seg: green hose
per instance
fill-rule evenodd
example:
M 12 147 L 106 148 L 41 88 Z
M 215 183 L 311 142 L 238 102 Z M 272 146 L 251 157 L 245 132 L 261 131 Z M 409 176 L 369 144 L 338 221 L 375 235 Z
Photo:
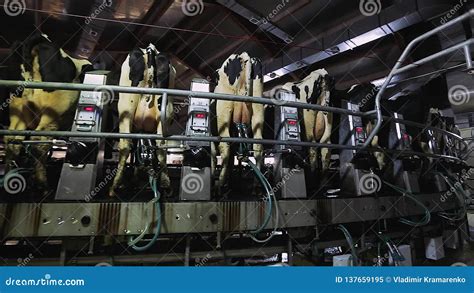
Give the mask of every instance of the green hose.
M 402 217 L 399 221 L 404 224 L 415 227 L 427 225 L 431 220 L 431 216 L 430 212 L 426 206 L 422 203 L 412 194 L 406 190 L 399 187 L 391 184 L 385 181 L 383 181 L 385 184 L 393 189 L 398 192 L 414 201 L 414 202 L 425 210 L 425 215 L 421 221 L 420 222 L 416 222 L 403 218 Z
M 239 153 L 243 159 L 240 160 L 247 162 L 261 183 L 266 192 L 267 196 L 268 204 L 266 204 L 266 215 L 264 221 L 260 227 L 250 233 L 257 234 L 264 230 L 268 224 L 270 220 L 272 215 L 273 205 L 272 198 L 274 198 L 274 193 L 272 187 L 268 181 L 255 164 L 248 159 L 248 155 L 249 151 L 248 145 L 244 143 L 239 143 Z M 244 123 L 237 123 L 236 126 L 239 133 L 245 134 Z
M 465 194 L 464 190 L 460 189 L 456 185 L 456 184 L 451 181 L 448 177 L 443 174 L 438 172 L 438 173 L 445 181 L 449 186 L 451 190 L 454 190 L 454 192 L 460 201 L 462 205 L 462 212 L 460 213 L 440 213 L 439 216 L 444 218 L 450 221 L 457 221 L 462 220 L 464 219 L 467 212 L 467 210 L 465 202 L 465 198 L 466 194 Z M 464 194 L 459 194 L 458 191 L 462 192 Z
M 354 245 L 353 239 L 350 233 L 344 225 L 341 224 L 337 226 L 337 230 L 338 229 L 342 231 L 351 250 L 351 254 L 353 259 L 354 265 L 357 266 L 359 265 L 359 262 L 356 249 Z
M 268 203 L 266 206 L 266 216 L 264 221 L 261 226 L 257 229 L 253 231 L 250 233 L 257 234 L 264 230 L 271 218 L 273 208 L 273 204 L 272 199 L 274 196 L 274 194 L 270 184 L 268 181 L 257 167 L 255 164 L 254 164 L 249 160 L 247 160 L 247 162 L 254 172 L 264 188 L 265 188 L 268 198 Z
M 142 246 L 137 246 L 136 243 L 142 239 L 146 233 L 146 230 L 147 232 L 149 225 L 145 228 L 143 233 L 138 237 L 130 242 L 129 245 L 130 246 L 136 251 L 145 251 L 147 250 L 155 244 L 160 234 L 161 226 L 161 209 L 159 201 L 160 197 L 160 194 L 157 187 L 157 180 L 155 177 L 151 176 L 149 178 L 149 182 L 152 189 L 155 197 L 151 202 L 155 202 L 156 206 L 157 214 L 157 222 L 156 229 L 155 233 L 153 237 L 146 245 Z

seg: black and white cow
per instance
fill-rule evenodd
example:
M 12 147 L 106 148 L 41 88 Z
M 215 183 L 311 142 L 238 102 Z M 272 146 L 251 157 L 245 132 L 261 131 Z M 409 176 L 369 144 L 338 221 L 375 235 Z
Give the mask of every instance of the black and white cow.
M 119 85 L 148 88 L 174 88 L 176 71 L 172 65 L 170 59 L 164 54 L 159 52 L 153 44 L 149 44 L 147 48 L 136 48 L 131 51 L 122 65 Z M 127 133 L 138 132 L 163 134 L 163 128 L 168 127 L 173 118 L 173 102 L 171 97 L 169 98 L 166 110 L 167 120 L 167 125 L 162 125 L 161 120 L 161 95 L 147 95 L 124 93 L 120 93 L 118 104 L 119 118 L 119 129 L 121 133 Z M 117 189 L 122 183 L 126 163 L 131 151 L 132 145 L 131 140 L 127 139 L 120 139 L 119 146 L 119 161 L 116 174 L 109 195 L 114 196 Z M 169 194 L 171 188 L 166 163 L 166 151 L 162 148 L 158 148 L 157 155 L 160 165 L 160 188 Z M 162 140 L 158 142 L 158 146 L 164 146 L 167 142 Z
M 262 65 L 260 60 L 256 58 L 252 58 L 245 52 L 238 55 L 234 54 L 227 58 L 221 67 L 217 72 L 217 85 L 214 91 L 216 93 L 229 94 L 247 96 L 262 97 L 263 93 L 263 86 Z M 217 127 L 218 135 L 222 137 L 230 137 L 231 127 L 235 126 L 240 137 L 250 137 L 250 129 L 254 138 L 263 139 L 264 115 L 264 105 L 260 104 L 231 101 L 218 100 L 216 105 L 217 117 Z M 229 171 L 230 147 L 228 143 L 219 143 L 219 150 L 222 160 L 222 169 L 219 178 L 219 182 L 218 186 L 221 187 L 225 185 Z M 263 159 L 263 146 L 259 144 L 253 145 L 254 155 L 258 168 L 262 167 Z M 213 153 L 213 162 L 215 162 L 215 150 Z
M 8 61 L 10 73 L 8 79 L 19 80 L 24 80 L 26 84 L 30 81 L 81 83 L 85 72 L 93 69 L 91 63 L 87 60 L 73 58 L 62 49 L 56 46 L 46 35 L 37 33 L 24 41 L 15 43 Z M 54 90 L 28 89 L 20 86 L 11 90 L 9 109 L 10 121 L 9 130 L 28 130 L 45 131 L 66 130 L 71 127 L 74 112 L 80 93 L 76 91 Z M 35 177 L 38 188 L 47 190 L 46 159 L 50 146 L 43 144 L 39 144 L 32 147 L 32 154 L 35 158 Z M 11 140 L 25 140 L 23 136 L 6 136 L 5 141 L 7 145 L 6 152 L 6 163 L 9 168 L 14 162 L 18 163 L 22 160 L 20 155 L 22 148 L 19 144 L 8 144 Z M 32 137 L 31 140 L 47 140 L 49 137 Z
M 295 93 L 298 102 L 328 106 L 330 105 L 330 92 L 333 82 L 331 77 L 325 69 L 319 69 L 312 72 L 301 81 L 294 83 L 287 83 L 281 87 L 285 90 Z M 304 109 L 303 116 L 304 135 L 305 141 L 310 142 L 331 143 L 331 137 L 333 118 L 333 114 L 328 112 Z M 322 167 L 323 171 L 329 169 L 330 157 L 330 150 L 326 148 L 321 148 Z M 312 172 L 316 169 L 317 161 L 317 153 L 316 148 L 310 148 L 309 155 L 310 163 Z

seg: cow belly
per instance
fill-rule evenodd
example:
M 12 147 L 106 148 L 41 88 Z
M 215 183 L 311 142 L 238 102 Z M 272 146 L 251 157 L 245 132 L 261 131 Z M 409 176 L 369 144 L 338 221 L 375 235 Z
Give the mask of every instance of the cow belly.
M 142 98 L 139 102 L 135 114 L 133 124 L 135 130 L 139 132 L 156 133 L 158 125 L 158 111 L 155 105 L 154 99 L 150 99 L 150 101 L 145 100 L 147 99 Z

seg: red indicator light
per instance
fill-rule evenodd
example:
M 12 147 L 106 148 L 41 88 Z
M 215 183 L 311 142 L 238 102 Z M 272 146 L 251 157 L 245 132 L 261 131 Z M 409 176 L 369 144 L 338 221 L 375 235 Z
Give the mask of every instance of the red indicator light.
M 409 135 L 405 133 L 403 135 L 403 139 L 407 141 L 409 140 Z
M 92 112 L 94 111 L 94 107 L 90 106 L 85 107 L 83 109 L 85 110 L 83 111 Z
M 293 126 L 297 124 L 297 121 L 295 120 L 288 120 L 288 124 Z
M 204 119 L 206 116 L 206 114 L 204 113 L 196 113 L 195 115 L 195 119 L 196 118 Z
M 356 127 L 355 129 L 357 133 L 362 133 L 363 132 L 363 128 L 361 127 Z

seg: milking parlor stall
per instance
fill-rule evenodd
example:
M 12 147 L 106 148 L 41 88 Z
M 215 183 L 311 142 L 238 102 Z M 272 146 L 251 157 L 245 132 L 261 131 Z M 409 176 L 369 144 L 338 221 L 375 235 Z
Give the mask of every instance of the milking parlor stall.
M 472 199 L 473 178 L 474 96 L 473 36 L 474 3 L 467 1 L 435 0 L 402 1 L 284 0 L 280 1 L 210 0 L 91 0 L 2 0 L 0 39 L 0 266 L 428 266 L 473 265 L 474 203 Z

